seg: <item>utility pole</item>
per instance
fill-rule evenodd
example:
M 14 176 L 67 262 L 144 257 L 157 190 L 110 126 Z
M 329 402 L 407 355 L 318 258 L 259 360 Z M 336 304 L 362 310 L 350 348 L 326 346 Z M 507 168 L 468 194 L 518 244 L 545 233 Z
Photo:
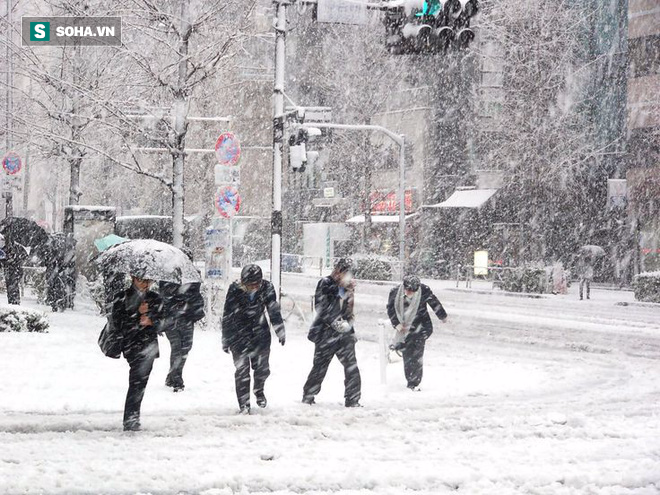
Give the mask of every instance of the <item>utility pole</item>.
M 6 106 L 6 145 L 5 154 L 12 150 L 13 140 L 13 96 L 14 74 L 12 46 L 13 26 L 13 0 L 6 0 L 6 7 L 7 14 L 6 25 Z M 4 178 L 4 191 L 3 195 L 5 199 L 6 218 L 13 216 L 13 193 L 9 178 L 5 173 Z
M 286 35 L 286 10 L 290 0 L 273 0 L 276 11 L 276 17 L 274 25 L 276 38 L 275 59 L 275 78 L 273 92 L 273 166 L 271 236 L 271 281 L 279 299 L 281 289 L 281 260 L 282 238 L 282 164 L 284 125 L 285 119 L 284 108 L 285 43 Z
M 299 126 L 305 129 L 316 128 L 327 128 L 345 130 L 365 130 L 382 132 L 392 139 L 399 147 L 399 186 L 398 190 L 399 204 L 399 261 L 401 268 L 401 277 L 403 277 L 403 270 L 405 259 L 405 139 L 403 135 L 397 134 L 390 130 L 381 126 L 375 125 L 358 125 L 327 123 L 310 123 Z

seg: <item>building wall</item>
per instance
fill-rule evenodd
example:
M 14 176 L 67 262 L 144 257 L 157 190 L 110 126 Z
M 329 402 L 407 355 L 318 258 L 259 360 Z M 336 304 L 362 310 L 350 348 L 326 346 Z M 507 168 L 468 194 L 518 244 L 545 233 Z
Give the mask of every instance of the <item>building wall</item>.
M 630 167 L 652 167 L 660 164 L 660 0 L 629 0 L 628 20 L 629 24 L 628 34 L 629 56 L 627 115 L 629 142 Z
M 660 0 L 629 0 L 628 20 L 629 24 L 628 37 L 629 57 L 627 115 L 628 133 L 628 182 L 630 215 L 637 233 L 636 238 L 639 258 L 636 271 L 657 270 L 660 265 L 660 225 L 657 220 L 660 215 L 660 21 Z

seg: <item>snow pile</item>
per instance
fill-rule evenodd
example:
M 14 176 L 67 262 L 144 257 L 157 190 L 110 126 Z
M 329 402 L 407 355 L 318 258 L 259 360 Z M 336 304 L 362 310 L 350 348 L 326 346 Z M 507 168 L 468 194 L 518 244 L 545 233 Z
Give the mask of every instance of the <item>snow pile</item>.
M 657 272 L 645 272 L 636 276 L 633 284 L 634 288 L 635 296 L 637 300 L 645 302 L 660 303 L 660 272 L 656 271 Z
M 49 325 L 48 319 L 45 314 L 39 311 L 12 305 L 4 305 L 0 307 L 0 332 L 32 332 L 43 333 L 47 332 Z
M 655 308 L 614 306 L 614 302 L 633 297 L 627 292 L 592 290 L 592 300 L 580 302 L 574 285 L 568 295 L 539 299 L 522 299 L 445 290 L 441 282 L 429 282 L 449 313 L 447 324 L 434 323 L 436 331 L 427 342 L 421 392 L 407 390 L 401 361 L 387 366 L 387 383 L 381 385 L 376 322 L 383 317 L 390 286 L 360 281 L 356 298 L 358 363 L 362 377 L 362 409 L 343 408 L 343 368 L 334 359 L 314 407 L 301 404 L 302 388 L 312 364 L 314 346 L 306 340 L 307 326 L 288 320 L 286 346 L 273 345 L 266 391 L 270 405 L 249 416 L 238 416 L 232 357 L 222 352 L 219 332 L 198 331 L 184 373 L 186 391 L 174 395 L 164 384 L 169 365 L 169 343 L 160 337 L 160 358 L 155 363 L 142 406 L 142 432 L 123 433 L 122 414 L 128 379 L 127 361 L 105 358 L 95 342 L 106 320 L 94 314 L 94 307 L 76 304 L 76 311 L 50 314 L 51 328 L 48 334 L 1 334 L 0 375 L 11 379 L 0 380 L 0 493 L 66 495 L 105 494 L 163 494 L 244 495 L 308 493 L 316 495 L 416 495 L 458 494 L 481 495 L 652 495 L 660 491 L 660 372 L 660 325 Z M 307 303 L 318 278 L 284 275 L 286 294 L 300 295 Z

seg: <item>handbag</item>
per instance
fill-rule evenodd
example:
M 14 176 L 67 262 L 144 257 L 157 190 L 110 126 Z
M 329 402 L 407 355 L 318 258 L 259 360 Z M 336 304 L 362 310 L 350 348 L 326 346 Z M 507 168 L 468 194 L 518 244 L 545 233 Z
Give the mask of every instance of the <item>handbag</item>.
M 113 324 L 109 321 L 107 321 L 100 333 L 98 340 L 98 344 L 103 354 L 110 358 L 117 359 L 121 357 L 123 335 L 115 329 Z

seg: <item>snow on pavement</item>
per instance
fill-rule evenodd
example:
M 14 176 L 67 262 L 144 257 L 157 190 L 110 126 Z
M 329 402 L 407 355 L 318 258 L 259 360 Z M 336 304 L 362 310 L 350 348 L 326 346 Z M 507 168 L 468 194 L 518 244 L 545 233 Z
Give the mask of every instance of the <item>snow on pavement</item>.
M 362 373 L 364 409 L 343 408 L 343 372 L 335 359 L 314 407 L 300 404 L 302 386 L 311 366 L 313 345 L 305 340 L 306 328 L 299 320 L 288 325 L 287 346 L 272 345 L 271 374 L 266 386 L 270 406 L 250 416 L 237 416 L 232 359 L 221 351 L 219 332 L 196 331 L 193 350 L 185 370 L 186 392 L 174 394 L 164 386 L 169 350 L 167 340 L 160 338 L 161 358 L 156 361 L 143 404 L 141 433 L 124 433 L 120 425 L 128 371 L 125 361 L 102 356 L 95 342 L 103 322 L 89 307 L 61 314 L 48 314 L 52 328 L 49 334 L 0 334 L 0 396 L 0 493 L 80 494 L 85 493 L 199 493 L 210 495 L 241 493 L 330 493 L 607 494 L 660 494 L 660 309 L 615 306 L 615 302 L 628 294 L 594 291 L 593 301 L 576 302 L 574 295 L 528 299 L 450 291 L 440 283 L 433 285 L 451 317 L 445 325 L 434 320 L 436 331 L 428 342 L 421 393 L 407 391 L 400 362 L 388 366 L 388 385 L 380 385 L 376 322 L 382 316 L 388 287 L 362 283 L 356 303 L 359 320 L 358 362 Z M 303 303 L 316 281 L 285 279 Z

